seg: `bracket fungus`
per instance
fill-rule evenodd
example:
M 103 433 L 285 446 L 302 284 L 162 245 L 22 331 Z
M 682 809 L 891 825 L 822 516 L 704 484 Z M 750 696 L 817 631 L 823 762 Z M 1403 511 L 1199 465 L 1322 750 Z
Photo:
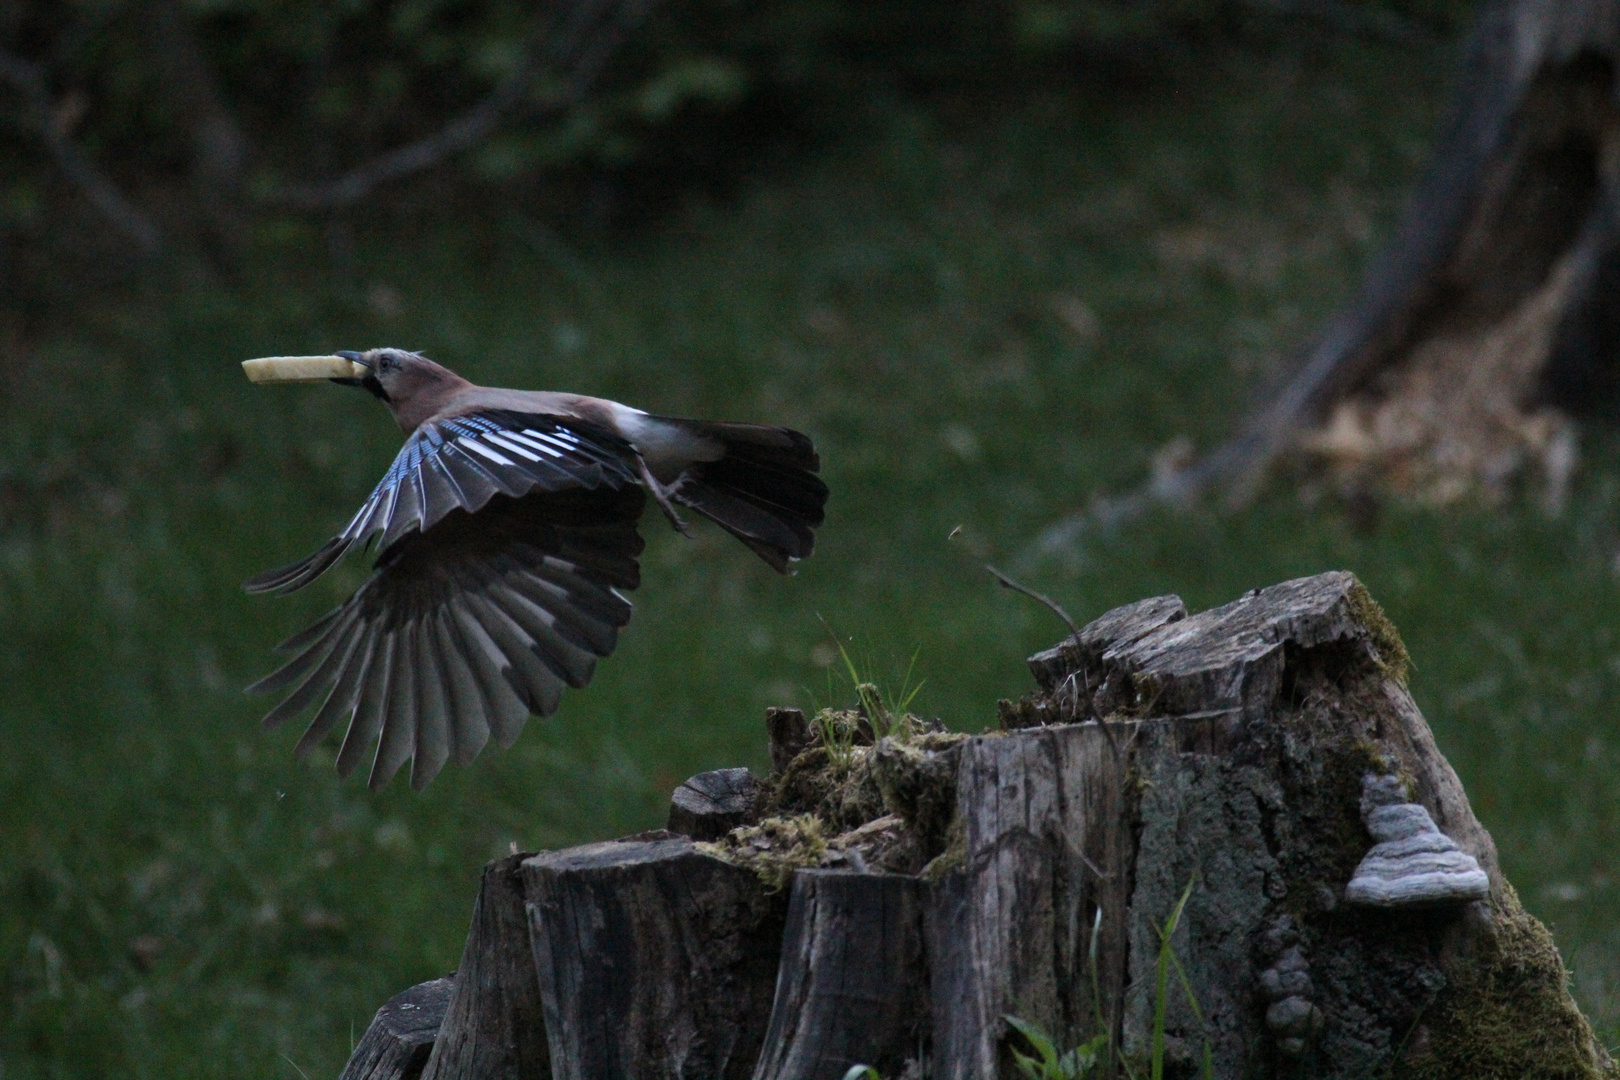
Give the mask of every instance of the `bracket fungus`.
M 1357 867 L 1343 894 L 1347 903 L 1387 908 L 1421 905 L 1461 904 L 1484 899 L 1489 893 L 1489 879 L 1476 860 L 1438 829 L 1425 806 L 1407 801 L 1403 783 L 1396 776 L 1368 774 L 1364 779 L 1361 806 L 1364 822 L 1375 843 Z

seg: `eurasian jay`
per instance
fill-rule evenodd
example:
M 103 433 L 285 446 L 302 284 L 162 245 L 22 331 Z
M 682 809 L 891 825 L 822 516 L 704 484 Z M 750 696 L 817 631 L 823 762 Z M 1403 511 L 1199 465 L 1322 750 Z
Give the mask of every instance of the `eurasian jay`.
M 643 541 L 636 528 L 649 492 L 676 529 L 687 531 L 675 507 L 688 507 L 729 531 L 780 573 L 811 553 L 828 494 L 810 438 L 786 428 L 671 418 L 590 396 L 480 387 L 415 352 L 381 348 L 322 357 L 274 357 L 243 364 L 254 382 L 329 380 L 365 389 L 386 404 L 408 439 L 383 478 L 345 528 L 309 557 L 246 581 L 246 592 L 286 594 L 306 586 L 352 549 L 376 545 L 374 573 L 347 601 L 277 647 L 293 658 L 247 691 L 288 694 L 263 720 L 268 729 L 319 705 L 296 750 L 301 758 L 340 723 L 347 722 L 336 769 L 347 778 L 376 740 L 369 786 L 378 791 L 410 759 L 412 785 L 420 791 L 451 758 L 466 765 L 492 736 L 503 748 L 514 742 L 529 716 L 556 712 L 564 686 L 585 687 L 599 658 L 609 656 L 632 608 L 621 592 L 637 587 Z

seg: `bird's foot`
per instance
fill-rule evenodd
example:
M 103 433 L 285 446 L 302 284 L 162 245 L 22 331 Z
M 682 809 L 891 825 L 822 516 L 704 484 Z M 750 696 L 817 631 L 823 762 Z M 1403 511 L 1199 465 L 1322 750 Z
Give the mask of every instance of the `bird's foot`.
M 651 472 L 643 458 L 638 453 L 637 458 L 641 479 L 674 529 L 691 539 L 692 534 L 687 524 L 675 509 L 672 499 L 672 489 L 661 483 Z

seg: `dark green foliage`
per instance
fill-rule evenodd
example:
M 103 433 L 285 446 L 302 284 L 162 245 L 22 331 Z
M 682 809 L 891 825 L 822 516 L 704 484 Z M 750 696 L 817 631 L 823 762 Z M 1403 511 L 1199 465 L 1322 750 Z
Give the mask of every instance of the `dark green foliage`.
M 196 246 L 198 228 L 229 244 L 241 242 L 242 215 L 275 210 L 298 186 L 331 181 L 391 150 L 434 134 L 482 102 L 533 55 L 536 69 L 495 131 L 436 167 L 427 191 L 521 185 L 535 178 L 648 170 L 711 186 L 766 144 L 842 130 L 851 111 L 877 91 L 1039 79 L 1052 63 L 1092 65 L 1095 50 L 1172 48 L 1190 33 L 1228 32 L 1261 19 L 1279 27 L 1300 16 L 1285 3 L 1194 0 L 770 0 L 645 0 L 653 15 L 606 52 L 606 66 L 577 99 L 570 90 L 573 57 L 614 36 L 598 24 L 578 49 L 563 49 L 570 15 L 590 8 L 581 0 L 536 5 L 515 0 L 354 0 L 342 4 L 279 0 L 15 0 L 0 13 L 0 50 L 43 70 L 53 123 L 185 246 Z M 28 250 L 42 244 L 95 262 L 121 246 L 51 163 L 19 87 L 0 85 L 0 235 Z M 1356 13 L 1374 12 L 1443 37 L 1459 31 L 1472 4 L 1459 0 L 1343 0 L 1353 19 L 1329 32 L 1354 32 Z
M 1102 1059 L 1108 1040 L 1106 1033 L 1097 1035 L 1081 1045 L 1061 1052 L 1046 1032 L 1038 1026 L 1009 1015 L 1004 1018 L 1008 1024 L 1035 1053 L 1031 1056 L 1014 1044 L 1011 1051 L 1019 1075 L 1027 1080 L 1083 1080 L 1093 1074 Z

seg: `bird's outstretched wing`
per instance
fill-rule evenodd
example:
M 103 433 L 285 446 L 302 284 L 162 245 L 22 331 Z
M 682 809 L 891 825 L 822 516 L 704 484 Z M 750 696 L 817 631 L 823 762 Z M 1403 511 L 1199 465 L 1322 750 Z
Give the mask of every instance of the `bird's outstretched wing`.
M 575 489 L 615 488 L 638 481 L 628 462 L 635 459 L 628 443 L 614 434 L 576 419 L 499 410 L 487 411 L 424 423 L 411 435 L 378 485 L 344 530 L 308 557 L 289 565 L 261 573 L 243 583 L 246 592 L 284 594 L 304 587 L 341 559 L 347 551 L 380 535 L 379 548 L 386 550 L 411 531 L 426 532 L 453 510 L 480 511 L 497 493 L 517 498 L 532 492 L 557 492 Z
M 337 760 L 339 774 L 348 776 L 377 741 L 369 785 L 378 790 L 410 759 L 412 786 L 423 788 L 450 758 L 465 764 L 477 755 L 492 733 L 502 747 L 513 743 L 529 715 L 554 713 L 564 686 L 584 687 L 598 658 L 611 654 L 632 607 L 617 590 L 637 587 L 642 541 L 636 529 L 645 493 L 602 461 L 598 483 L 538 491 L 516 499 L 503 489 L 443 512 L 428 499 L 409 511 L 431 523 L 384 548 L 373 575 L 349 600 L 280 647 L 295 654 L 287 664 L 248 689 L 252 692 L 291 692 L 264 719 L 272 728 L 319 702 L 318 710 L 298 746 L 300 757 L 343 721 L 348 726 Z M 406 475 L 423 471 L 419 462 L 401 471 Z

